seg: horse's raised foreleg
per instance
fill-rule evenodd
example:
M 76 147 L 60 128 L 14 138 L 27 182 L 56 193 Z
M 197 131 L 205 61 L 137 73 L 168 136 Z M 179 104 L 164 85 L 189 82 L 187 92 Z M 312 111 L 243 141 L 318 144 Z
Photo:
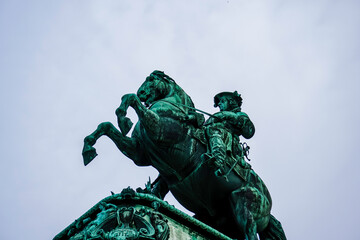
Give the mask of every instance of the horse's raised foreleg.
M 93 146 L 96 143 L 97 139 L 104 135 L 108 136 L 115 144 L 122 153 L 134 161 L 137 165 L 147 165 L 140 162 L 141 158 L 139 149 L 139 145 L 137 139 L 124 136 L 119 130 L 115 128 L 113 124 L 109 122 L 106 122 L 99 124 L 97 129 L 91 134 L 84 139 L 84 146 L 82 154 L 83 156 L 85 166 L 92 161 L 97 155 L 96 150 Z
M 136 94 L 127 94 L 122 97 L 122 101 L 119 108 L 115 111 L 118 118 L 119 127 L 123 132 L 123 128 L 127 129 L 128 127 L 124 126 L 123 122 L 128 122 L 128 120 L 124 119 L 126 115 L 127 111 L 130 105 L 134 109 L 138 116 L 139 120 L 149 136 L 159 136 L 160 126 L 160 118 L 158 114 L 147 108 L 142 104 L 139 98 Z

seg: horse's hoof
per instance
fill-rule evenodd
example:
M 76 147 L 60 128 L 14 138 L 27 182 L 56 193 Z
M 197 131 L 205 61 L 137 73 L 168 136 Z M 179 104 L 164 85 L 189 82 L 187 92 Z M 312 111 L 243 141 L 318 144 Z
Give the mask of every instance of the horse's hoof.
M 89 145 L 86 145 L 85 143 L 82 153 L 84 164 L 85 166 L 89 164 L 98 154 L 96 153 L 96 149 L 93 147 Z

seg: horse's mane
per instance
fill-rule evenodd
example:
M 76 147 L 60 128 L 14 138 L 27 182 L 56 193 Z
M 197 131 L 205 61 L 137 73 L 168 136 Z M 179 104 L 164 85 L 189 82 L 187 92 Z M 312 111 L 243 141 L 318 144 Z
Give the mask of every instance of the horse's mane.
M 163 72 L 158 70 L 156 70 L 152 72 L 150 76 L 154 77 L 159 78 L 167 83 L 167 84 L 172 85 L 172 87 L 166 97 L 166 99 L 171 99 L 176 101 L 180 101 L 181 104 L 194 108 L 194 104 L 190 97 L 175 81 L 175 80 Z M 183 108 L 187 113 L 189 109 L 184 107 L 180 107 Z

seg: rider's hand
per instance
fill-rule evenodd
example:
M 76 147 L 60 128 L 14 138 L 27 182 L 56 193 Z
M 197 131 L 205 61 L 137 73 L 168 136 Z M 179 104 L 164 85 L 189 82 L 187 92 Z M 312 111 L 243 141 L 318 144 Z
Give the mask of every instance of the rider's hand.
M 196 116 L 194 115 L 188 115 L 185 117 L 185 121 L 191 121 L 196 119 Z
M 216 116 L 217 120 L 217 121 L 222 120 L 234 120 L 238 117 L 237 116 L 235 113 L 227 111 L 223 111 L 219 112 L 213 115 Z

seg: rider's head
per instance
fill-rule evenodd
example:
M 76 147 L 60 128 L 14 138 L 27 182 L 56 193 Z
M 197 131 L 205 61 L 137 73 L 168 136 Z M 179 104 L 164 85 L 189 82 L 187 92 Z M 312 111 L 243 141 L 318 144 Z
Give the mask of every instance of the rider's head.
M 242 100 L 241 95 L 239 95 L 237 91 L 233 92 L 222 92 L 218 94 L 214 97 L 214 107 L 219 107 L 220 109 L 220 111 L 229 111 L 239 108 L 239 110 L 241 110 Z

